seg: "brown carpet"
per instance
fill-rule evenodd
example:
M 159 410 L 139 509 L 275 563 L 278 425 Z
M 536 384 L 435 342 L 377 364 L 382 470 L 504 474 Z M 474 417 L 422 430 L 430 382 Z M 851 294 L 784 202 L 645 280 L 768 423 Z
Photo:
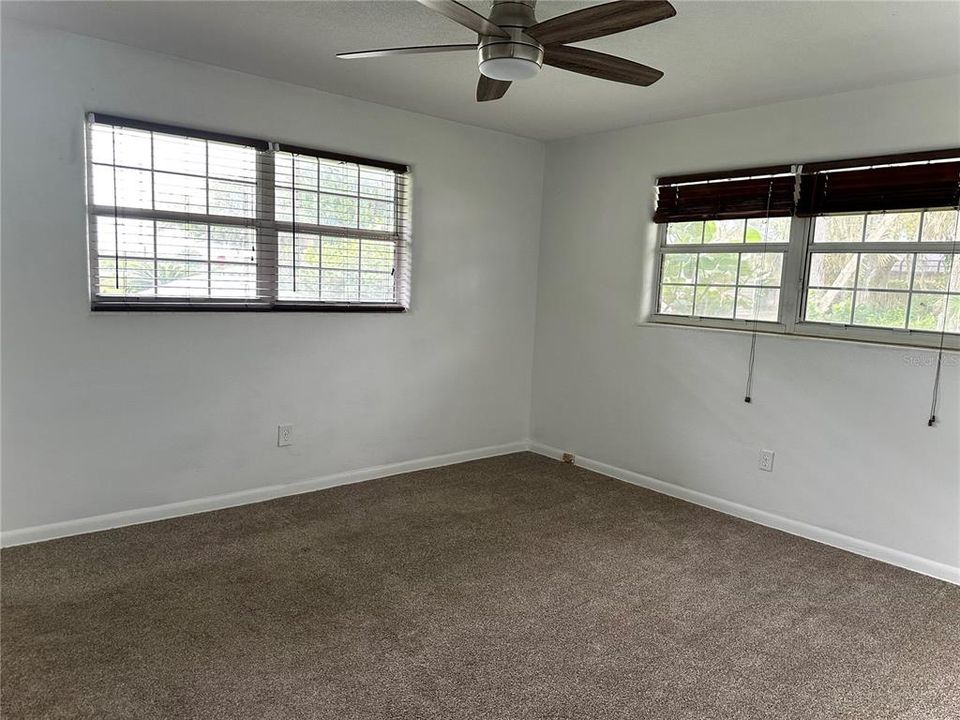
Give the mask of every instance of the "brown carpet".
M 722 515 L 530 454 L 520 454 L 415 473 L 239 508 L 2 551 L 2 715 L 5 720 L 52 718 L 142 719 L 449 718 L 811 719 L 942 720 L 960 717 L 960 588 Z

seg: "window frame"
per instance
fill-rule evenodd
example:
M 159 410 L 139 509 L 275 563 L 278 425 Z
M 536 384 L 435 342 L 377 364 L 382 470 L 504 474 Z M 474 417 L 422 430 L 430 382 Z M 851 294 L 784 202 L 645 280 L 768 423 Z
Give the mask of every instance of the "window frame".
M 327 312 L 404 313 L 410 308 L 410 248 L 412 240 L 412 216 L 411 207 L 412 173 L 408 165 L 248 137 L 93 112 L 84 115 L 84 162 L 86 194 L 84 208 L 87 229 L 88 297 L 91 312 Z M 278 237 L 280 232 L 300 232 L 300 222 L 277 220 L 275 216 L 275 181 L 278 153 L 293 153 L 394 172 L 394 231 L 368 230 L 320 225 L 314 227 L 323 236 L 355 237 L 393 242 L 394 301 L 386 302 L 281 299 L 278 288 L 280 266 Z M 188 212 L 94 204 L 93 160 L 91 138 L 95 124 L 198 139 L 256 149 L 255 211 L 252 217 L 213 214 Z M 262 297 L 169 296 L 159 297 L 106 296 L 99 293 L 99 258 L 97 236 L 97 218 L 105 217 L 253 228 L 256 234 L 256 288 L 267 288 Z M 209 187 L 210 170 L 207 166 L 204 177 Z M 158 261 L 156 250 L 151 258 L 155 268 Z M 151 163 L 151 177 L 158 172 Z M 118 167 L 114 156 L 112 166 Z
M 789 303 L 787 296 L 793 290 L 787 286 L 787 274 L 792 246 L 793 225 L 791 224 L 787 243 L 737 243 L 683 244 L 671 245 L 666 242 L 669 223 L 658 224 L 656 257 L 654 271 L 655 284 L 651 317 L 651 321 L 679 325 L 709 327 L 720 329 L 751 331 L 758 325 L 766 332 L 783 333 L 788 331 L 787 324 L 783 321 L 785 304 Z M 777 321 L 730 318 L 718 318 L 702 316 L 686 316 L 658 313 L 660 298 L 663 285 L 662 280 L 663 258 L 669 254 L 685 254 L 696 253 L 700 254 L 727 253 L 732 252 L 742 254 L 749 253 L 782 252 L 783 257 Z M 696 282 L 692 287 L 696 288 Z
M 657 244 L 655 254 L 651 310 L 643 324 L 661 325 L 794 336 L 804 338 L 853 341 L 863 343 L 938 349 L 942 343 L 945 350 L 960 351 L 960 333 L 943 333 L 939 331 L 890 328 L 878 328 L 848 324 L 823 323 L 804 319 L 811 255 L 823 246 L 814 244 L 815 217 L 790 217 L 790 232 L 782 270 L 779 317 L 777 322 L 663 314 L 658 312 L 662 284 L 661 277 L 664 255 L 676 252 L 692 252 L 690 245 L 666 245 L 668 222 L 657 225 Z M 960 262 L 960 238 L 953 253 L 954 243 L 924 243 L 921 249 L 931 253 L 944 252 L 955 255 L 953 262 Z M 919 243 L 885 243 L 877 243 L 879 252 L 917 252 Z M 723 252 L 723 248 L 745 248 L 742 244 L 726 245 L 695 245 L 699 252 Z M 864 243 L 860 242 L 859 248 L 845 251 L 863 252 Z M 848 248 L 848 244 L 830 243 L 840 253 L 839 245 Z M 750 244 L 749 248 L 764 248 L 766 244 Z M 871 213 L 851 213 L 855 215 L 866 215 Z

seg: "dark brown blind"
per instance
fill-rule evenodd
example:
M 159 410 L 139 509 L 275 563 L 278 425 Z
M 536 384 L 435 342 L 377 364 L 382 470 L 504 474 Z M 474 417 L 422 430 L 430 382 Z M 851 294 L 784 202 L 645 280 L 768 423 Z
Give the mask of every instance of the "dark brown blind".
M 960 193 L 960 149 L 872 157 L 804 165 L 801 174 L 797 215 L 802 216 L 879 211 L 914 210 L 957 206 Z
M 654 217 L 655 223 L 747 218 L 789 216 L 793 213 L 795 180 L 791 166 L 786 165 L 689 175 L 668 176 L 658 179 L 657 207 Z

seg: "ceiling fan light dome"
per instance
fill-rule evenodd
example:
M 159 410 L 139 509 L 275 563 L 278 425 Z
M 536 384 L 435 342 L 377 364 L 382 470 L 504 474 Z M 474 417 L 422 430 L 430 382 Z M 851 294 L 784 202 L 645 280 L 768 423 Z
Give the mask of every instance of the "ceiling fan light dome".
M 537 75 L 541 67 L 536 61 L 518 57 L 496 57 L 483 60 L 479 66 L 480 72 L 488 78 L 501 81 L 518 81 L 532 78 Z

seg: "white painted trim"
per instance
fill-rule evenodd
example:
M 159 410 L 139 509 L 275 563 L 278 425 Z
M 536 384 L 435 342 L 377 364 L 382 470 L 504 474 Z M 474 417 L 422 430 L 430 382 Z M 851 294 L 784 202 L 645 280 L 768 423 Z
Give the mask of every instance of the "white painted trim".
M 288 483 L 261 487 L 225 494 L 53 523 L 0 532 L 0 545 L 5 547 L 37 542 L 183 516 L 265 501 L 281 497 L 293 495 L 405 473 L 529 450 L 528 440 L 511 443 L 457 452 L 355 470 Z
M 788 533 L 955 584 L 960 585 L 960 568 L 853 537 L 720 498 L 591 459 L 577 456 L 576 465 L 603 475 L 645 488 L 698 505 Z M 529 449 L 533 452 L 558 460 L 564 451 L 536 442 L 530 442 Z

